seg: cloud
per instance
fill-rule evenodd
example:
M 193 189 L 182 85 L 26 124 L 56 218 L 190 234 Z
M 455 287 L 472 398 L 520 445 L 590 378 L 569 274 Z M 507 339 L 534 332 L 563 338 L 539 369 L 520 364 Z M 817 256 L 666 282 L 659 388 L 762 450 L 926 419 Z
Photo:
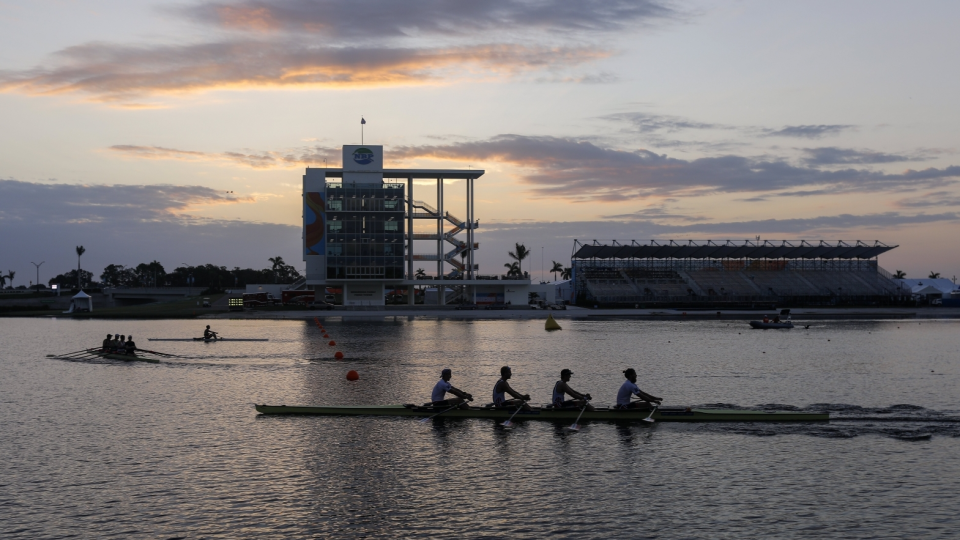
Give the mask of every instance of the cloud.
M 927 160 L 926 156 L 912 155 L 891 154 L 866 150 L 859 150 L 836 147 L 803 148 L 804 155 L 803 162 L 810 165 L 861 164 L 876 164 Z
M 201 207 L 255 202 L 255 198 L 230 195 L 202 186 L 45 184 L 25 182 L 14 180 L 0 180 L 0 223 L 8 225 L 19 220 L 34 224 L 57 223 L 116 223 L 126 221 L 146 222 L 194 220 L 188 213 Z
M 895 174 L 848 168 L 836 171 L 823 171 L 813 167 L 796 166 L 781 160 L 728 155 L 687 160 L 675 158 L 641 149 L 632 151 L 601 147 L 593 142 L 574 138 L 506 134 L 480 141 L 458 142 L 444 145 L 404 146 L 392 148 L 390 154 L 404 159 L 429 158 L 476 162 L 488 161 L 508 163 L 521 169 L 521 180 L 530 186 L 535 195 L 577 201 L 597 201 L 620 202 L 634 198 L 675 195 L 701 195 L 711 193 L 774 192 L 805 187 L 817 188 L 827 194 L 867 189 L 880 190 L 900 189 L 905 186 L 936 186 L 955 182 L 960 176 L 960 166 L 905 171 Z
M 764 136 L 790 137 L 799 138 L 818 139 L 827 136 L 836 135 L 842 132 L 857 127 L 852 125 L 799 125 L 795 126 L 786 126 L 778 130 L 765 130 Z
M 465 79 L 502 79 L 539 71 L 548 71 L 576 66 L 610 55 L 609 51 L 591 46 L 559 47 L 511 44 L 492 44 L 426 48 L 313 46 L 297 40 L 238 40 L 227 42 L 184 45 L 130 46 L 101 43 L 72 46 L 57 53 L 57 65 L 21 71 L 0 72 L 0 91 L 17 91 L 33 95 L 84 94 L 94 101 L 137 107 L 156 105 L 142 102 L 143 97 L 227 89 L 334 88 L 440 84 Z
M 669 133 L 687 130 L 735 129 L 735 127 L 727 125 L 692 121 L 681 117 L 668 115 L 661 115 L 639 112 L 624 112 L 601 116 L 600 119 L 629 124 L 632 132 L 647 134 L 667 132 Z
M 332 164 L 341 157 L 340 149 L 334 149 L 317 146 L 279 151 L 260 151 L 250 150 L 242 152 L 228 152 L 212 153 L 175 149 L 155 146 L 115 145 L 108 149 L 126 157 L 145 159 L 219 162 L 235 164 L 256 169 L 287 168 L 322 165 L 325 159 Z
M 960 197 L 955 193 L 944 191 L 938 191 L 925 194 L 921 197 L 902 199 L 895 203 L 896 206 L 904 208 L 946 207 L 956 207 L 960 208 Z
M 482 140 L 449 141 L 445 144 L 396 146 L 387 149 L 387 158 L 396 162 L 414 163 L 423 159 L 447 160 L 477 165 L 483 162 L 505 163 L 514 167 L 521 181 L 537 196 L 580 202 L 590 201 L 615 202 L 644 197 L 699 196 L 714 193 L 752 193 L 757 195 L 746 200 L 755 203 L 771 196 L 807 197 L 869 190 L 882 191 L 928 188 L 951 184 L 960 179 L 960 166 L 886 173 L 862 169 L 822 170 L 813 166 L 795 165 L 781 159 L 749 157 L 731 154 L 687 160 L 645 150 L 626 150 L 604 147 L 593 141 L 569 137 L 535 136 L 505 134 Z M 259 169 L 318 165 L 326 158 L 331 165 L 338 162 L 339 150 L 317 146 L 275 151 L 255 151 L 208 153 L 151 146 L 117 145 L 109 149 L 132 158 L 199 160 L 227 163 Z
M 650 206 L 634 212 L 626 214 L 604 215 L 603 219 L 636 221 L 639 220 L 656 220 L 669 219 L 680 220 L 686 222 L 694 222 L 709 221 L 710 218 L 703 216 L 697 216 L 683 213 L 670 209 L 664 204 L 659 206 Z
M 326 38 L 352 41 L 404 37 L 434 36 L 447 37 L 474 36 L 480 33 L 496 34 L 537 31 L 561 33 L 578 32 L 610 32 L 633 28 L 650 20 L 674 18 L 680 15 L 665 3 L 653 0 L 582 0 L 575 2 L 563 0 L 477 0 L 466 2 L 458 0 L 426 0 L 414 2 L 398 2 L 391 0 L 359 0 L 347 3 L 334 0 L 247 0 L 236 2 L 205 2 L 178 10 L 182 15 L 197 22 L 235 30 L 259 32 L 290 32 L 320 35 Z

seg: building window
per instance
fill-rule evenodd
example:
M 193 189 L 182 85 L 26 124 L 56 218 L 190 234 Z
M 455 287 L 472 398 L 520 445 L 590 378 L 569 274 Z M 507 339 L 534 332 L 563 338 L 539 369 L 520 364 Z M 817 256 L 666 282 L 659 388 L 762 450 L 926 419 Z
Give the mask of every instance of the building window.
M 342 211 L 343 203 L 342 205 L 343 200 L 328 200 L 327 207 L 328 211 Z
M 334 221 L 328 221 L 328 232 L 338 232 L 342 231 L 343 227 L 343 222 L 338 220 Z
M 384 231 L 387 232 L 397 232 L 398 230 L 398 222 L 396 221 L 388 221 L 384 222 Z

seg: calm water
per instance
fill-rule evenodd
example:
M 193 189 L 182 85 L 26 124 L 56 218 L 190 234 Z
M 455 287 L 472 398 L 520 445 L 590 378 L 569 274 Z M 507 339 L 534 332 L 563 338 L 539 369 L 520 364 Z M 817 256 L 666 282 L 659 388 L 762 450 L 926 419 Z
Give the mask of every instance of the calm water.
M 215 321 L 213 327 L 227 337 L 270 337 L 270 343 L 215 343 L 148 342 L 145 338 L 197 336 L 205 323 L 194 321 L 91 321 L 0 319 L 0 535 L 4 538 L 92 538 L 537 537 L 608 538 L 945 538 L 960 534 L 960 368 L 960 322 L 816 322 L 809 330 L 751 331 L 741 322 L 561 321 L 563 332 L 544 333 L 542 321 L 329 321 L 324 324 L 339 346 L 330 348 L 311 321 Z M 828 425 L 619 425 L 595 422 L 574 435 L 551 423 L 527 422 L 508 432 L 488 420 L 438 420 L 426 425 L 411 419 L 258 417 L 251 404 L 382 404 L 425 401 L 443 366 L 454 369 L 453 383 L 486 401 L 504 363 L 514 369 L 513 386 L 545 403 L 561 368 L 574 370 L 573 387 L 592 394 L 598 404 L 612 401 L 627 366 L 639 369 L 642 387 L 674 405 L 719 404 L 746 407 L 830 409 L 838 419 Z M 141 347 L 189 357 L 161 364 L 55 360 L 44 356 L 98 344 L 105 333 L 133 333 Z M 345 381 L 348 369 L 359 370 L 361 381 Z M 337 349 L 348 357 L 341 362 L 331 359 Z

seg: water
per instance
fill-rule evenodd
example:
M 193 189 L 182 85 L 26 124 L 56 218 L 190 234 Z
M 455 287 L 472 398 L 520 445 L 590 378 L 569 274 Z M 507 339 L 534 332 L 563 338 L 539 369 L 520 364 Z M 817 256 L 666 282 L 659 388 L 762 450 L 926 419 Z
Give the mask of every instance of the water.
M 959 321 L 817 322 L 808 330 L 752 331 L 742 322 L 561 321 L 563 332 L 544 333 L 542 321 L 331 320 L 324 324 L 339 346 L 329 347 L 311 321 L 213 321 L 213 327 L 227 337 L 270 337 L 270 342 L 148 342 L 145 338 L 197 336 L 204 325 L 196 321 L 97 321 L 0 319 L 0 457 L 0 535 L 4 538 L 231 538 L 402 537 L 749 538 L 944 538 L 958 534 L 960 458 Z M 442 367 L 453 368 L 453 383 L 487 402 L 501 364 L 514 368 L 513 386 L 545 403 L 561 368 L 576 372 L 570 384 L 602 404 L 612 401 L 626 367 L 638 368 L 641 387 L 675 405 L 722 404 L 741 407 L 828 409 L 838 419 L 828 424 L 621 425 L 591 422 L 574 435 L 549 422 L 523 422 L 508 432 L 491 420 L 438 420 L 426 424 L 407 418 L 261 417 L 251 404 L 381 404 L 426 401 Z M 98 344 L 107 332 L 133 333 L 141 347 L 190 357 L 158 364 L 56 360 L 44 356 Z M 360 382 L 345 381 L 349 368 L 360 372 Z M 348 357 L 341 362 L 331 359 L 337 349 Z

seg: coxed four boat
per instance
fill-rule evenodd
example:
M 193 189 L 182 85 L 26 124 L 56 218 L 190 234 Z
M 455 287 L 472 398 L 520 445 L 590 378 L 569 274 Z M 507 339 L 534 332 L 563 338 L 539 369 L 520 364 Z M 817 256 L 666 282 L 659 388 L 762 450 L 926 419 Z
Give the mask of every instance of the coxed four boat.
M 497 409 L 490 407 L 474 407 L 448 410 L 414 405 L 342 406 L 298 406 L 255 404 L 256 411 L 265 415 L 377 416 L 406 417 L 427 417 L 436 415 L 447 418 L 509 419 L 516 409 Z M 816 422 L 829 421 L 829 412 L 808 412 L 720 409 L 685 407 L 661 407 L 652 414 L 653 420 L 661 422 Z M 607 407 L 599 407 L 594 411 L 584 411 L 580 420 L 619 421 L 639 421 L 648 417 L 650 410 L 636 409 L 623 410 Z M 575 421 L 581 409 L 554 409 L 550 407 L 535 407 L 528 411 L 519 411 L 512 420 Z

